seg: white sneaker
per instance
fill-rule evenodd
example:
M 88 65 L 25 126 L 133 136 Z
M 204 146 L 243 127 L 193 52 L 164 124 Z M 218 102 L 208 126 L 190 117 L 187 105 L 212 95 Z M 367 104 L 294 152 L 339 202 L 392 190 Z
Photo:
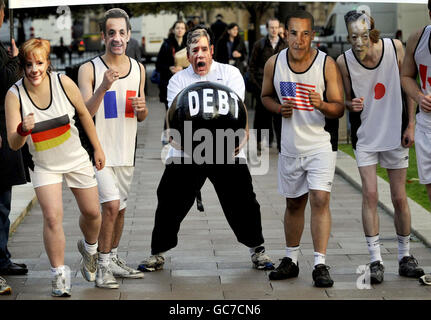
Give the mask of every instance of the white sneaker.
M 59 273 L 54 276 L 54 280 L 52 280 L 52 296 L 57 297 L 70 297 L 71 295 L 71 278 L 70 269 L 68 266 L 64 266 L 59 272 Z
M 114 277 L 128 278 L 137 279 L 144 278 L 144 273 L 138 270 L 136 270 L 126 265 L 126 262 L 122 259 L 117 256 L 115 257 L 111 257 L 109 267 L 111 270 Z
M 97 253 L 92 255 L 91 255 L 86 251 L 84 241 L 86 241 L 82 239 L 78 241 L 77 245 L 78 249 L 82 256 L 81 261 L 81 267 L 80 269 L 83 276 L 85 280 L 92 282 L 95 281 L 96 277 L 96 269 Z
M 112 273 L 112 272 L 109 267 L 107 267 L 98 263 L 97 266 L 96 276 L 95 283 L 96 287 L 102 288 L 115 289 L 119 288 L 119 284 L 116 280 Z

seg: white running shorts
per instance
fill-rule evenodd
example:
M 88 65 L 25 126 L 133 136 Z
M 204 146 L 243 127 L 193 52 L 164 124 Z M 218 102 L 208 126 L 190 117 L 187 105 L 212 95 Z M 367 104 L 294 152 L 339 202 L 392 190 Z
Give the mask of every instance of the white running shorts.
M 376 152 L 370 152 L 354 150 L 355 155 L 358 167 L 363 167 L 365 166 L 376 165 L 378 162 L 382 168 L 389 169 L 397 169 L 408 168 L 409 162 L 409 148 L 405 148 L 400 145 L 398 148 L 392 150 Z
M 36 171 L 34 172 L 30 170 L 30 177 L 34 188 L 53 184 L 62 183 L 64 178 L 68 187 L 71 188 L 76 188 L 83 189 L 92 187 L 97 186 L 97 183 L 92 165 L 71 172 L 65 173 L 43 172 Z
M 335 170 L 337 152 L 323 152 L 314 155 L 298 158 L 286 156 L 279 154 L 278 169 L 278 188 L 280 194 L 287 198 L 296 198 L 309 192 L 309 190 L 319 190 L 331 192 Z
M 416 125 L 415 136 L 415 148 L 416 152 L 417 164 L 419 179 L 421 184 L 431 184 L 431 132 L 426 132 L 420 129 Z
M 134 167 L 132 166 L 110 167 L 104 167 L 101 171 L 97 171 L 94 167 L 98 184 L 99 198 L 100 203 L 103 203 L 115 200 L 120 200 L 120 210 L 124 209 L 127 205 L 127 200 L 130 187 L 133 179 Z

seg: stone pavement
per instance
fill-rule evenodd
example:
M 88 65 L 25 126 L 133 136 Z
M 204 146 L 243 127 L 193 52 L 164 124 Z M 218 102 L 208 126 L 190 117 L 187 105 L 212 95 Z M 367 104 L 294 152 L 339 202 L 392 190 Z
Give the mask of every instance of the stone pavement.
M 71 192 L 66 187 L 63 194 L 64 212 L 64 227 L 66 235 L 66 263 L 72 270 L 72 299 L 129 300 L 168 300 L 271 299 L 327 300 L 342 299 L 368 299 L 372 300 L 391 299 L 431 299 L 431 287 L 419 285 L 417 280 L 398 277 L 397 244 L 392 217 L 383 210 L 379 208 L 382 244 L 382 254 L 386 269 L 384 283 L 367 290 L 358 289 L 357 281 L 360 276 L 357 272 L 359 266 L 368 263 L 369 259 L 361 223 L 361 194 L 352 184 L 356 166 L 349 169 L 343 168 L 341 159 L 335 178 L 331 201 L 332 229 L 327 254 L 327 262 L 331 267 L 330 272 L 335 282 L 334 288 L 322 289 L 313 287 L 311 276 L 313 264 L 313 249 L 309 224 L 310 211 L 307 206 L 305 227 L 301 244 L 301 253 L 299 259 L 300 273 L 298 279 L 279 281 L 268 281 L 268 273 L 252 269 L 248 249 L 237 241 L 226 221 L 212 185 L 207 181 L 202 190 L 205 212 L 199 212 L 194 205 L 181 227 L 178 246 L 167 253 L 164 271 L 146 274 L 144 279 L 136 280 L 120 279 L 121 287 L 115 291 L 96 288 L 82 278 L 79 269 L 80 256 L 75 243 L 82 237 L 78 224 L 79 211 Z M 160 133 L 164 109 L 156 97 L 148 97 L 147 102 L 151 112 L 148 118 L 138 129 L 138 144 L 135 174 L 127 209 L 125 225 L 119 253 L 132 266 L 136 267 L 141 260 L 149 254 L 151 234 L 157 202 L 156 191 L 164 166 L 160 159 L 161 152 Z M 37 202 L 27 214 L 10 239 L 9 246 L 14 261 L 26 263 L 30 270 L 27 276 L 5 276 L 14 293 L 9 296 L 0 296 L 0 300 L 50 300 L 51 282 L 48 259 L 44 249 L 42 234 L 42 212 Z M 277 154 L 275 148 L 271 148 L 269 172 L 265 175 L 253 175 L 254 188 L 261 206 L 263 230 L 267 252 L 276 262 L 284 256 L 284 241 L 283 220 L 285 201 L 277 192 Z M 414 236 L 411 246 L 411 251 L 427 274 L 431 272 L 431 250 Z M 420 237 L 427 242 L 427 231 L 421 233 Z M 18 193 L 14 193 L 14 202 L 21 197 Z M 339 158 L 350 163 L 341 152 Z M 30 190 L 27 202 L 33 197 Z

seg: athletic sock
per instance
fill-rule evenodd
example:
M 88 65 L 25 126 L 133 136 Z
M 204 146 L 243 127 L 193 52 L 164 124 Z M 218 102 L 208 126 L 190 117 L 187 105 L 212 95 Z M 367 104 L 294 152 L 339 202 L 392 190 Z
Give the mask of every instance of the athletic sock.
M 97 243 L 91 244 L 87 243 L 86 239 L 85 241 L 84 239 L 84 246 L 86 251 L 91 255 L 93 255 L 97 253 L 98 241 L 95 242 Z
M 294 264 L 295 263 L 297 266 L 298 257 L 300 246 L 298 245 L 299 246 L 291 247 L 285 247 L 286 253 L 286 257 L 290 258 Z
M 326 255 L 318 252 L 314 252 L 314 266 L 315 266 L 319 264 L 325 264 Z
M 265 251 L 264 247 L 261 245 L 259 246 L 253 247 L 249 247 L 249 251 L 251 256 L 255 254 L 256 253 L 256 249 L 261 248 L 263 248 L 263 250 L 259 250 L 259 252 Z
M 370 236 L 372 237 L 366 236 L 366 239 L 369 253 L 370 255 L 370 262 L 380 261 L 382 262 L 381 252 L 380 247 L 379 234 L 375 235 L 377 236 Z
M 109 266 L 110 260 L 110 253 L 105 253 L 99 252 L 98 256 L 98 260 L 99 264 L 104 266 L 107 267 Z
M 63 273 L 65 270 L 65 265 L 62 265 L 55 268 L 50 267 L 52 268 L 50 268 L 51 274 L 53 276 L 58 275 L 56 274 Z
M 409 250 L 410 248 L 410 235 L 406 236 L 403 236 L 397 235 L 398 241 L 398 261 L 400 261 L 403 257 L 408 256 L 410 256 Z
M 110 252 L 110 257 L 112 258 L 116 258 L 118 254 L 118 248 L 112 248 Z

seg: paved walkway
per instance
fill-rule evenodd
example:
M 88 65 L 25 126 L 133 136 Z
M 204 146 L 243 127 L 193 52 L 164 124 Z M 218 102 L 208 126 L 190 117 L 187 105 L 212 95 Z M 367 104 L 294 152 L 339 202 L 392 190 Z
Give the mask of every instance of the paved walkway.
M 205 212 L 198 212 L 194 206 L 182 224 L 179 237 L 179 246 L 168 252 L 164 271 L 146 274 L 143 280 L 120 280 L 122 286 L 117 290 L 102 290 L 84 280 L 79 271 L 79 254 L 76 247 L 76 241 L 82 237 L 78 225 L 78 208 L 70 191 L 64 188 L 64 227 L 66 235 L 66 264 L 72 268 L 72 299 L 158 299 L 162 300 L 203 299 L 297 299 L 302 300 L 327 299 L 431 299 L 431 287 L 421 286 L 417 280 L 398 277 L 397 244 L 392 217 L 383 210 L 379 208 L 382 244 L 382 254 L 386 268 L 384 283 L 369 290 L 359 290 L 356 283 L 361 274 L 356 273 L 359 266 L 368 263 L 369 259 L 361 223 L 361 194 L 354 186 L 356 167 L 341 151 L 331 199 L 332 229 L 327 254 L 327 262 L 331 267 L 330 271 L 335 283 L 333 288 L 321 289 L 312 286 L 313 249 L 309 225 L 310 212 L 308 207 L 299 260 L 300 272 L 298 279 L 279 281 L 269 281 L 266 273 L 252 269 L 248 249 L 237 242 L 225 219 L 212 185 L 207 181 L 202 190 Z M 163 165 L 160 159 L 161 150 L 160 133 L 164 108 L 155 97 L 149 97 L 150 116 L 144 123 L 139 125 L 137 159 L 134 179 L 129 199 L 123 236 L 119 250 L 120 256 L 126 258 L 129 264 L 136 267 L 141 260 L 149 254 L 151 234 L 157 202 L 156 189 L 163 171 Z M 48 259 L 44 249 L 42 235 L 42 212 L 37 202 L 16 229 L 10 240 L 9 245 L 14 261 L 27 263 L 30 270 L 27 276 L 6 276 L 7 280 L 14 290 L 12 296 L 0 296 L 0 300 L 16 299 L 21 300 L 50 299 L 51 281 Z M 283 220 L 285 201 L 277 192 L 277 153 L 273 147 L 270 151 L 270 166 L 267 175 L 253 175 L 253 182 L 262 213 L 263 229 L 267 253 L 276 261 L 284 256 L 284 243 Z M 427 273 L 431 273 L 431 250 L 414 237 L 410 249 Z M 421 228 L 431 225 L 431 221 L 424 212 L 425 222 L 417 221 L 416 214 L 420 209 L 414 207 L 413 218 L 420 238 L 427 242 L 431 238 L 429 230 Z M 32 196 L 30 187 L 29 195 L 14 193 L 14 204 L 18 205 L 17 199 L 21 199 L 21 211 L 26 208 Z M 385 194 L 384 185 L 380 188 L 380 195 Z M 17 188 L 21 192 L 29 186 Z

